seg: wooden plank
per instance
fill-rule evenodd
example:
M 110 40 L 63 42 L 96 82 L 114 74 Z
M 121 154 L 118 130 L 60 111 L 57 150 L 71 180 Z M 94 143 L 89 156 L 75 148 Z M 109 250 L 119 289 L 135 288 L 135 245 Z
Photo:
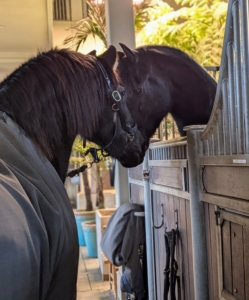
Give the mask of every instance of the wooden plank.
M 205 193 L 201 193 L 201 201 L 216 205 L 220 206 L 218 207 L 223 207 L 233 209 L 241 212 L 245 212 L 249 213 L 249 202 L 246 200 L 241 200 L 233 198 L 229 198 L 227 197 L 221 196 Z
M 235 297 L 229 293 L 225 290 L 223 290 L 222 293 L 222 298 L 219 299 L 224 300 L 239 300 L 237 299 L 239 298 Z M 242 300 L 244 300 L 243 298 Z
M 219 298 L 219 294 L 218 275 L 218 262 L 217 253 L 218 255 L 217 248 L 216 231 L 216 227 L 215 210 L 213 205 L 209 205 L 209 214 L 210 234 L 211 240 L 210 238 L 211 246 L 212 266 L 212 276 L 213 294 L 214 298 L 212 299 L 217 299 Z
M 182 225 L 180 215 L 180 202 L 183 202 L 183 204 L 185 200 L 177 197 L 173 197 L 174 201 L 174 210 L 177 211 L 177 215 L 175 214 L 176 217 L 178 214 L 178 233 L 176 237 L 176 256 L 175 256 L 178 263 L 178 274 L 180 277 L 181 295 L 180 294 L 181 297 L 178 296 L 178 290 L 176 298 L 179 299 L 187 299 L 185 296 L 185 288 L 183 279 L 184 269 L 183 265 L 184 255 L 182 244 L 183 240 L 182 239 L 181 231 Z M 176 219 L 175 222 L 177 221 Z
M 222 251 L 222 255 L 223 259 L 222 263 L 223 267 L 223 288 L 227 291 L 232 294 L 233 292 L 232 272 L 232 266 L 231 247 L 231 233 L 230 222 L 226 220 L 224 220 L 222 227 L 222 249 L 219 251 Z
M 169 194 L 182 198 L 190 200 L 190 196 L 189 192 L 184 191 L 174 188 L 164 186 L 156 184 L 150 183 L 150 189 L 153 190 L 168 194 Z
M 129 177 L 134 179 L 141 180 L 143 179 L 143 165 L 142 164 L 138 165 L 138 166 L 134 168 L 130 168 L 128 169 Z
M 134 194 L 134 198 L 133 198 L 135 201 L 135 203 L 142 204 L 144 204 L 144 188 L 141 186 L 137 185 L 133 185 Z
M 186 201 L 186 212 L 187 226 L 187 230 L 188 248 L 187 254 L 189 261 L 189 269 L 190 295 L 190 299 L 193 300 L 198 300 L 200 299 L 195 299 L 194 288 L 194 283 L 193 264 L 193 259 L 192 240 L 192 233 L 191 228 L 190 209 L 190 205 L 189 201 Z
M 187 255 L 188 251 L 188 243 L 187 230 L 186 209 L 186 201 L 185 199 L 181 199 L 179 205 L 179 234 L 179 238 L 181 243 L 182 255 L 182 276 L 181 281 L 182 285 L 183 295 L 182 299 L 189 300 L 191 300 L 190 295 L 190 289 L 189 284 L 190 286 L 189 267 L 189 260 Z
M 129 178 L 129 183 L 138 185 L 143 186 L 144 185 L 142 180 L 140 180 Z
M 144 191 L 143 187 L 135 184 L 130 184 L 130 196 L 132 200 L 133 203 L 142 204 L 144 203 Z
M 154 239 L 155 255 L 155 271 L 156 281 L 155 279 L 156 285 L 156 291 L 157 299 L 160 299 L 160 290 L 159 277 L 160 279 L 158 267 L 159 263 L 159 253 L 158 236 L 158 232 L 155 228 L 153 231 L 154 235 Z M 153 214 L 153 220 L 156 220 L 157 218 L 158 212 L 158 208 L 157 193 L 155 192 L 153 192 L 152 196 Z
M 182 174 L 182 168 L 160 167 L 153 167 L 151 173 L 151 182 L 155 184 L 163 185 L 175 188 L 183 189 Z
M 203 176 L 203 180 L 206 191 L 209 193 L 221 195 L 238 198 L 249 200 L 249 187 L 248 183 L 249 173 L 249 167 L 221 167 L 209 166 L 205 168 Z
M 178 274 L 176 275 L 180 275 L 180 280 L 181 288 L 182 286 L 183 287 L 182 282 L 182 255 L 181 242 L 179 234 L 177 234 L 176 237 L 176 243 L 175 254 L 175 258 L 178 264 Z M 179 214 L 179 200 L 178 198 L 173 196 L 174 211 L 177 211 L 177 214 Z M 179 297 L 178 295 L 178 291 L 176 291 L 176 299 L 178 299 Z M 178 216 L 178 218 L 178 230 L 180 225 L 179 218 Z M 180 298 L 183 299 L 183 294 L 182 296 L 183 289 L 181 291 L 181 296 Z M 175 215 L 175 222 L 177 222 L 176 216 L 176 212 Z M 176 228 L 176 223 L 175 225 L 175 230 Z M 176 233 L 178 233 L 177 231 Z
M 248 166 L 249 164 L 249 156 L 248 154 L 244 154 L 242 155 L 226 155 L 208 156 L 200 157 L 200 165 L 210 165 L 231 166 L 239 166 L 243 165 Z
M 160 167 L 178 167 L 178 168 L 182 167 L 186 167 L 187 165 L 187 159 L 175 159 L 173 160 L 150 160 L 149 162 L 149 166 L 152 167 L 156 166 Z
M 206 242 L 207 246 L 207 253 L 208 271 L 209 290 L 209 299 L 216 299 L 214 298 L 213 279 L 212 260 L 211 243 L 210 224 L 209 209 L 209 205 L 206 203 L 204 203 L 204 207 L 205 223 Z
M 167 216 L 168 222 L 167 231 L 171 231 L 171 230 L 176 228 L 175 224 L 175 220 L 174 203 L 174 199 L 172 195 L 167 195 L 168 199 L 167 212 Z
M 165 244 L 164 239 L 164 226 L 157 230 L 158 231 L 158 235 L 159 253 L 160 253 L 159 260 L 158 268 L 159 272 L 160 288 L 160 297 L 162 297 L 158 299 L 163 299 L 164 287 L 164 271 L 166 256 Z M 164 213 L 165 215 L 165 205 L 166 207 L 165 203 L 167 200 L 167 195 L 166 195 L 162 193 L 158 193 L 159 201 L 161 202 L 158 202 L 158 211 L 159 209 L 158 218 L 158 223 L 161 224 L 161 203 L 164 203 Z
M 237 298 L 243 300 L 245 299 L 244 294 L 244 267 L 243 260 L 244 262 L 243 253 L 243 245 L 242 230 L 242 226 L 238 224 L 232 223 L 231 224 L 231 229 L 232 259 L 232 263 L 233 285 L 233 295 Z
M 249 262 L 249 227 L 243 226 L 243 236 L 244 254 L 244 260 L 245 278 L 245 300 L 249 300 Z

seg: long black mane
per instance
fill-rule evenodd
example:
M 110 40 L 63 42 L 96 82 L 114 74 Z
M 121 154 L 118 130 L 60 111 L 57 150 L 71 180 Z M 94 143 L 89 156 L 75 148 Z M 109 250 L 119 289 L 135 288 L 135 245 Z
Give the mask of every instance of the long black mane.
M 101 71 L 96 65 L 96 58 L 64 49 L 62 50 L 54 49 L 47 52 L 40 53 L 37 57 L 31 59 L 17 69 L 0 84 L 0 110 L 5 111 L 10 117 L 14 119 L 25 132 L 40 148 L 47 158 L 52 159 L 53 153 L 53 149 L 57 149 L 65 144 L 68 138 L 74 138 L 79 132 L 87 138 L 91 136 L 98 127 L 99 117 L 104 105 L 102 98 L 109 98 L 105 96 L 108 91 L 105 80 Z

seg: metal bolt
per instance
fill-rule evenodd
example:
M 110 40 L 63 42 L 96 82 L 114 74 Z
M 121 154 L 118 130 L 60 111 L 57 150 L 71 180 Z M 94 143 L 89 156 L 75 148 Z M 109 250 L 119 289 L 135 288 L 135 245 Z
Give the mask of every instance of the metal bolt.
M 235 293 L 237 293 L 237 289 L 235 287 L 234 292 Z
M 236 235 L 235 231 L 234 233 L 233 231 L 233 237 L 237 236 Z

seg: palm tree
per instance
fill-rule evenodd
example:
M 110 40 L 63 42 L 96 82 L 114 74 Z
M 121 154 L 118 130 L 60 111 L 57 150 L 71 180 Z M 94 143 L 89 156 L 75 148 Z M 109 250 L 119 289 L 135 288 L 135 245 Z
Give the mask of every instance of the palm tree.
M 107 48 L 107 33 L 105 13 L 105 1 L 103 0 L 102 3 L 95 4 L 90 2 L 91 1 L 86 1 L 88 9 L 88 16 L 82 20 L 78 21 L 76 25 L 71 28 L 75 30 L 75 34 L 68 37 L 64 40 L 64 44 L 77 51 L 79 50 L 80 46 L 84 44 L 89 36 L 91 35 L 95 38 L 98 37 L 102 41 L 104 48 Z M 148 12 L 152 5 L 150 4 L 151 0 L 144 0 L 142 3 L 133 5 L 134 9 L 134 14 L 135 30 L 138 31 L 142 29 L 146 24 L 148 20 Z
M 107 36 L 105 12 L 105 5 L 104 1 L 99 4 L 93 4 L 92 5 L 90 1 L 86 1 L 88 9 L 88 16 L 82 20 L 78 21 L 76 25 L 71 28 L 76 30 L 75 35 L 69 36 L 64 40 L 64 44 L 71 46 L 69 47 L 78 51 L 81 45 L 84 44 L 88 37 L 88 36 L 92 35 L 94 38 L 98 37 L 102 42 L 105 48 L 107 48 Z

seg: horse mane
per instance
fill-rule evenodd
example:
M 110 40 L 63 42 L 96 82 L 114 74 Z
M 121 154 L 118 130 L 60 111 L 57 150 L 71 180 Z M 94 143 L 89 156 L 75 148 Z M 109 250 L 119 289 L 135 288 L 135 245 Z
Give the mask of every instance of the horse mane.
M 28 137 L 32 139 L 49 159 L 53 159 L 53 150 L 63 146 L 67 143 L 69 139 L 73 140 L 78 133 L 89 139 L 98 128 L 99 117 L 104 105 L 103 98 L 107 98 L 106 94 L 108 91 L 105 79 L 99 67 L 96 67 L 96 58 L 65 49 L 55 49 L 40 53 L 35 57 L 23 64 L 4 80 L 0 84 L 0 110 L 5 111 L 24 131 Z M 115 80 L 110 73 L 111 80 Z
M 205 81 L 209 78 L 215 82 L 215 81 L 212 76 L 210 76 L 206 70 L 192 58 L 186 53 L 179 49 L 172 47 L 164 45 L 149 45 L 147 46 L 142 46 L 136 49 L 138 52 L 143 53 L 150 52 L 151 50 L 155 50 L 160 52 L 164 52 L 164 53 L 169 55 L 171 60 L 172 59 L 176 58 L 179 62 L 184 63 L 194 72 L 199 76 Z

